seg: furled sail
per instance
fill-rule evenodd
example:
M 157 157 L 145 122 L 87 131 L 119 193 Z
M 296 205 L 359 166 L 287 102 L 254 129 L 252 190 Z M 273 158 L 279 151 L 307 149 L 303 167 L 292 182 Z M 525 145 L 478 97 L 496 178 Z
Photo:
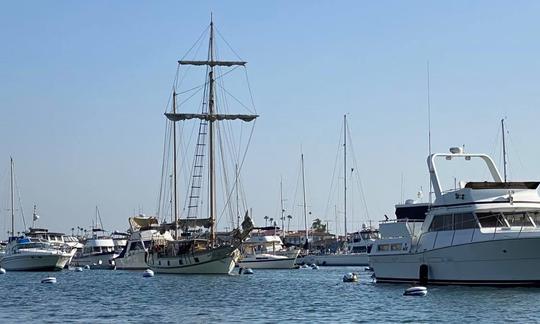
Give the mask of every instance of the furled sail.
M 182 65 L 199 65 L 218 66 L 228 66 L 226 67 L 235 66 L 243 66 L 248 62 L 240 61 L 216 61 L 212 60 L 208 61 L 191 61 L 181 60 L 177 62 Z
M 212 114 L 204 113 L 200 114 L 196 113 L 165 113 L 165 115 L 168 119 L 172 121 L 176 121 L 194 119 L 199 119 L 208 121 L 225 120 L 242 120 L 246 122 L 250 122 L 260 116 L 258 115 L 236 114 Z

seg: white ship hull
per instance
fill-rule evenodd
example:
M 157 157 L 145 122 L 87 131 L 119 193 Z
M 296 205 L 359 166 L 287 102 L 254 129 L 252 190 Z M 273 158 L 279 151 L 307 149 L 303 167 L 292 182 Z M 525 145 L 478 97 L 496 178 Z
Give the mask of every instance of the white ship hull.
M 140 270 L 149 269 L 145 259 L 146 252 L 143 250 L 138 250 L 129 253 L 123 257 L 119 257 L 114 260 L 115 261 L 116 269 L 121 270 Z
M 69 260 L 70 254 L 48 253 L 31 254 L 21 253 L 22 254 L 4 255 L 0 262 L 0 266 L 8 271 L 58 271 L 62 270 Z
M 109 253 L 93 255 L 78 257 L 73 258 L 71 264 L 72 266 L 81 267 L 88 265 L 92 269 L 107 269 L 107 270 L 115 268 L 115 263 L 114 258 L 116 258 L 117 254 L 113 252 Z
M 160 256 L 159 253 L 150 253 L 148 259 L 148 265 L 150 269 L 157 273 L 178 274 L 228 274 L 232 271 L 239 256 L 239 251 L 230 245 L 225 247 L 220 247 L 204 252 L 185 254 L 177 256 Z
M 502 239 L 472 243 L 446 247 L 420 253 L 414 253 L 387 255 L 370 255 L 370 262 L 378 282 L 419 282 L 420 266 L 424 264 L 428 266 L 427 283 L 436 284 L 491 285 L 531 285 L 540 286 L 540 238 L 520 238 L 518 239 Z
M 239 266 L 243 268 L 264 269 L 291 269 L 295 267 L 296 257 L 291 258 L 284 256 L 273 255 L 267 254 L 260 254 L 262 255 L 249 256 L 242 259 L 237 262 Z
M 360 254 L 338 254 L 316 255 L 308 255 L 303 258 L 303 263 L 308 264 L 316 264 L 320 266 L 369 266 L 369 258 L 368 254 Z

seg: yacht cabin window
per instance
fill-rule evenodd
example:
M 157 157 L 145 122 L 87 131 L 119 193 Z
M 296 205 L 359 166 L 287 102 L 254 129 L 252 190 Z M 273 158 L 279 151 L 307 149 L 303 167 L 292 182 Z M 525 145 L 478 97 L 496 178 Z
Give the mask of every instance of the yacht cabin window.
M 503 227 L 508 227 L 508 225 L 505 220 L 502 214 L 500 213 L 477 213 L 477 216 L 481 226 L 484 228 Z
M 526 226 L 534 226 L 534 225 L 526 212 L 517 212 L 515 213 L 504 213 L 504 215 L 507 221 L 510 226 L 515 226 L 519 227 Z
M 457 230 L 463 229 L 478 228 L 478 225 L 475 217 L 474 214 L 470 213 L 461 213 L 457 214 L 454 214 L 454 229 Z
M 474 228 L 479 228 L 474 214 L 470 213 L 456 213 L 458 214 L 435 215 L 430 226 L 429 231 L 443 231 L 458 230 Z
M 535 211 L 533 212 L 529 212 L 527 213 L 530 218 L 534 223 L 536 227 L 540 227 L 540 213 L 539 211 Z

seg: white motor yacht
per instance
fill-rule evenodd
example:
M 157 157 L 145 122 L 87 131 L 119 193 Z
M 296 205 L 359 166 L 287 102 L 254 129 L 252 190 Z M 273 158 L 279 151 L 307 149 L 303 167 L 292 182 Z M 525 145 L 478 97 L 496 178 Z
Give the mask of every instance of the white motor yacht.
M 71 256 L 69 252 L 53 246 L 49 242 L 42 240 L 32 239 L 24 237 L 11 237 L 7 245 L 5 256 L 0 261 L 0 267 L 10 271 L 55 271 L 63 269 L 69 260 Z
M 360 231 L 351 234 L 348 243 L 344 252 L 332 253 L 312 254 L 306 255 L 303 259 L 303 263 L 308 264 L 314 264 L 322 266 L 369 266 L 369 256 L 373 243 L 380 238 L 379 231 L 372 227 L 364 225 Z
M 278 235 L 254 235 L 247 239 L 242 245 L 242 255 L 237 262 L 238 266 L 245 268 L 270 269 L 290 269 L 295 267 L 295 263 L 301 249 L 289 249 L 285 248 L 282 241 Z
M 397 206 L 398 220 L 384 222 L 379 227 L 382 238 L 374 243 L 370 256 L 370 263 L 373 268 L 377 282 L 419 282 L 423 284 L 507 285 L 540 285 L 540 221 L 540 197 L 538 191 L 539 182 L 507 182 L 502 179 L 492 159 L 484 154 L 466 154 L 459 148 L 452 148 L 450 154 L 433 154 L 428 157 L 428 166 L 435 196 L 434 204 L 416 204 L 412 201 Z M 460 159 L 466 163 L 472 160 L 483 162 L 492 179 L 484 182 L 456 182 L 455 188 L 443 191 L 435 161 L 439 159 L 448 161 Z M 399 217 L 406 215 L 411 217 Z
M 48 229 L 40 228 L 36 228 L 30 227 L 29 231 L 25 232 L 25 236 L 35 240 L 48 241 L 53 247 L 69 252 L 70 256 L 68 263 L 69 264 L 77 251 L 78 248 L 82 248 L 82 244 L 74 237 L 68 236 L 63 233 L 53 232 L 49 232 Z
M 129 218 L 130 228 L 129 232 L 131 233 L 126 245 L 120 254 L 115 260 L 116 269 L 123 270 L 139 270 L 148 268 L 146 261 L 148 249 L 153 238 L 154 239 L 158 239 L 172 241 L 173 238 L 169 231 L 164 231 L 162 234 L 158 229 L 158 221 L 156 217 L 149 217 L 137 216 Z
M 92 269 L 115 269 L 115 264 L 114 260 L 118 255 L 115 251 L 115 245 L 113 239 L 108 236 L 101 236 L 97 234 L 103 230 L 99 229 L 94 229 L 92 237 L 85 240 L 83 250 L 77 252 L 72 260 L 71 265 L 73 266 L 80 267 L 88 265 Z

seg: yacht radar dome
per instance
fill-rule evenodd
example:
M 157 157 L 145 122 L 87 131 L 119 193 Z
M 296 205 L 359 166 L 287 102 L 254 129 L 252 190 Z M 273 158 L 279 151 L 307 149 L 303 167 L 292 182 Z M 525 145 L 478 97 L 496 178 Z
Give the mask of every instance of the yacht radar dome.
M 450 150 L 450 153 L 455 154 L 463 154 L 464 152 L 462 147 L 452 147 L 448 150 Z

